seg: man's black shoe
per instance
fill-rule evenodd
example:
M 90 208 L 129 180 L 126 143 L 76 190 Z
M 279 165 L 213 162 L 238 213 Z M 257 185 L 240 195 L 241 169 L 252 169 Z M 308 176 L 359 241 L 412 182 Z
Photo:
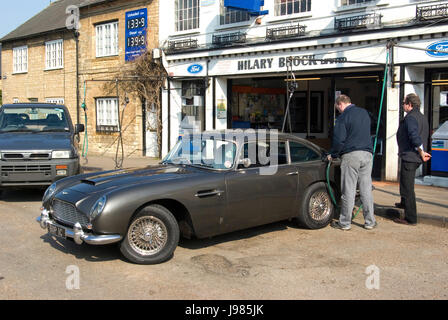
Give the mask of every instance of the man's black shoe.
M 404 205 L 400 202 L 396 203 L 395 202 L 395 206 L 396 208 L 405 209 Z

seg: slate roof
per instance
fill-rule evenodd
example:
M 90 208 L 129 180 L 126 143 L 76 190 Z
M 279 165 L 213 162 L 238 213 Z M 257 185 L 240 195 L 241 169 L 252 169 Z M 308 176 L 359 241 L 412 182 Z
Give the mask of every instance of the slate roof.
M 32 37 L 38 35 L 66 28 L 66 22 L 68 15 L 66 12 L 67 7 L 71 5 L 79 5 L 86 2 L 86 0 L 60 0 L 53 2 L 46 8 L 34 16 L 14 30 L 2 38 L 1 37 L 0 42 L 4 42 Z

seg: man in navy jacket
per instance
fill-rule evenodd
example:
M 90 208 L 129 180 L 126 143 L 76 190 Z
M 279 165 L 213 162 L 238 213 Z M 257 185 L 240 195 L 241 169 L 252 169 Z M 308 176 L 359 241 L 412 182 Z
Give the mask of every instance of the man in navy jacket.
M 421 103 L 419 97 L 415 94 L 411 93 L 406 96 L 403 102 L 403 109 L 407 114 L 400 124 L 396 136 L 399 149 L 399 157 L 401 158 L 400 177 L 400 190 L 401 202 L 395 204 L 398 208 L 403 208 L 405 212 L 405 219 L 396 218 L 394 221 L 401 224 L 412 225 L 416 225 L 417 219 L 416 203 L 414 186 L 415 182 L 415 174 L 418 167 L 424 162 L 429 160 L 431 156 L 426 152 L 429 133 L 429 129 L 428 122 L 420 111 L 420 107 Z
M 372 190 L 372 181 L 371 176 L 373 161 L 372 155 L 373 151 L 372 141 L 370 133 L 371 123 L 370 116 L 366 110 L 358 107 L 351 103 L 351 99 L 345 95 L 340 95 L 336 100 L 335 106 L 341 114 L 337 119 L 334 129 L 332 146 L 328 160 L 341 156 L 341 178 L 342 206 L 339 221 L 331 224 L 332 227 L 343 230 L 350 230 L 353 211 L 355 200 L 357 184 L 359 184 L 360 194 L 363 205 L 363 211 L 365 223 L 364 228 L 369 230 L 375 228 L 377 225 L 374 215 L 374 208 Z

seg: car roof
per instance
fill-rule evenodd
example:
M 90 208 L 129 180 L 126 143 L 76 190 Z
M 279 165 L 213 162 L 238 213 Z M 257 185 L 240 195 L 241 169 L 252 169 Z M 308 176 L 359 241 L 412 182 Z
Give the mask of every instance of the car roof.
M 198 134 L 194 134 L 194 136 L 202 136 L 206 135 L 213 136 L 229 136 L 229 138 L 245 138 L 247 142 L 256 141 L 261 134 L 261 138 L 269 138 L 269 130 L 257 129 L 250 129 L 253 134 L 247 135 L 247 130 L 239 129 L 225 129 L 221 130 L 216 130 L 204 131 Z M 310 141 L 290 133 L 287 133 L 276 131 L 279 140 L 293 140 L 308 146 L 310 146 L 322 152 L 326 152 L 323 148 L 315 144 Z
M 0 107 L 4 108 L 2 107 L 11 108 L 22 108 L 37 107 L 56 108 L 62 108 L 66 109 L 67 108 L 63 105 L 56 104 L 50 103 L 15 103 L 13 104 L 5 104 Z

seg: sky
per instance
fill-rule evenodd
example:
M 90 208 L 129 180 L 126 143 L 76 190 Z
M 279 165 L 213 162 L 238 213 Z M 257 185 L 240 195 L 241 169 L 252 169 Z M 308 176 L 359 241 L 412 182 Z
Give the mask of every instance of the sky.
M 50 0 L 0 0 L 0 38 L 1 38 L 9 33 L 38 13 L 45 8 L 50 4 Z

